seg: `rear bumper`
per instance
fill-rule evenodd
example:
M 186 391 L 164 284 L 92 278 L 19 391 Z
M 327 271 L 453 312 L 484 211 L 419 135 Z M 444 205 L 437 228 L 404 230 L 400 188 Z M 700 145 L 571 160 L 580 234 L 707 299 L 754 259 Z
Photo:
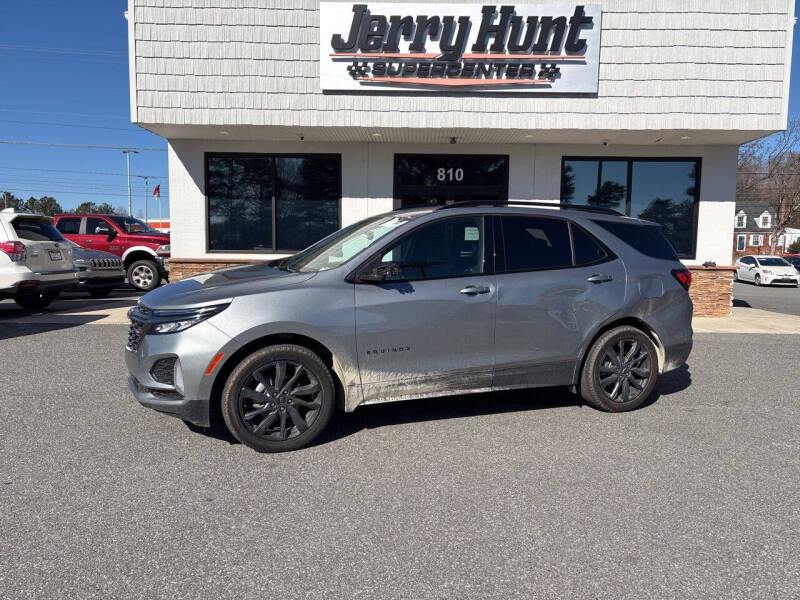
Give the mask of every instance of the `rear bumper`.
M 37 295 L 44 292 L 65 291 L 75 288 L 78 284 L 77 273 L 70 273 L 68 277 L 55 277 L 51 275 L 44 275 L 40 278 L 34 273 L 31 274 L 16 282 L 11 286 L 0 289 L 0 298 L 11 298 L 19 296 L 29 297 Z
M 209 400 L 192 400 L 184 398 L 176 394 L 169 394 L 150 389 L 140 383 L 132 374 L 128 379 L 128 387 L 138 402 L 143 406 L 168 415 L 174 416 L 199 426 L 206 427 L 210 426 Z
M 686 363 L 693 347 L 693 342 L 690 338 L 688 341 L 671 345 L 664 348 L 664 363 L 662 371 L 664 373 L 678 369 Z

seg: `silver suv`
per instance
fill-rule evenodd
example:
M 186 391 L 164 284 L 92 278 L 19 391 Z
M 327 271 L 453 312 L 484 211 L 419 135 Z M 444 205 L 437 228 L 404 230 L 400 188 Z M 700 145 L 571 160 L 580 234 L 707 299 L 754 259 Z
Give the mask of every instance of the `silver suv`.
M 606 411 L 626 411 L 640 406 L 652 393 L 660 374 L 684 365 L 692 347 L 690 275 L 656 224 L 620 216 L 612 211 L 527 203 L 493 203 L 469 202 L 444 207 L 397 211 L 356 222 L 290 258 L 203 274 L 151 291 L 129 314 L 131 321 L 126 352 L 130 388 L 141 404 L 205 427 L 219 410 L 232 434 L 246 445 L 263 452 L 293 450 L 308 444 L 326 427 L 337 404 L 349 413 L 362 404 L 507 389 L 567 385 L 591 405 Z

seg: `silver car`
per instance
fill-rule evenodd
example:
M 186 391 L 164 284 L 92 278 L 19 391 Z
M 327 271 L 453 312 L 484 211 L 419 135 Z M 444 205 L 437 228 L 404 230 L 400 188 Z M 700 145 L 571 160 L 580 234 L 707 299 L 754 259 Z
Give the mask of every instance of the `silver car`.
M 339 231 L 290 258 L 202 274 L 149 292 L 129 314 L 131 321 L 126 352 L 130 389 L 141 404 L 205 427 L 219 411 L 236 439 L 258 451 L 271 452 L 297 449 L 309 443 L 326 427 L 337 405 L 348 412 L 363 404 L 498 390 L 566 385 L 593 406 L 606 411 L 626 411 L 640 406 L 652 393 L 660 374 L 683 366 L 692 348 L 690 276 L 657 225 L 604 210 L 531 203 L 483 203 L 475 201 L 438 208 L 401 210 L 367 219 Z

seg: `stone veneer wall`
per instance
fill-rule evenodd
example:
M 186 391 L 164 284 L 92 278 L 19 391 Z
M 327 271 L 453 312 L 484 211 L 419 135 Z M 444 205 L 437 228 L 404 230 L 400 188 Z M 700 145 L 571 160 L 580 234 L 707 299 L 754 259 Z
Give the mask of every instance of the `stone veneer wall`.
M 732 295 L 733 267 L 689 267 L 692 273 L 693 281 L 690 292 L 691 298 L 694 304 L 694 315 L 708 317 L 725 317 L 730 315 L 732 304 Z M 175 281 L 211 270 L 251 263 L 258 261 L 239 259 L 169 259 L 170 281 Z
M 731 315 L 734 267 L 712 267 L 708 268 L 691 266 L 691 271 L 693 280 L 690 290 L 690 296 L 694 305 L 694 315 L 705 317 L 726 317 Z

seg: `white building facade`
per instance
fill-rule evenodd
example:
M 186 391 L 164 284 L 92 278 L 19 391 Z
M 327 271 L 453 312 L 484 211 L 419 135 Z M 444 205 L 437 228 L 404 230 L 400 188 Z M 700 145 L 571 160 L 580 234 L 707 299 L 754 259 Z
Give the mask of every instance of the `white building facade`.
M 592 4 L 552 3 L 505 5 L 464 0 L 446 4 L 339 2 L 312 0 L 128 0 L 132 121 L 168 139 L 173 269 L 276 257 L 297 250 L 336 229 L 371 215 L 406 206 L 481 199 L 526 200 L 598 205 L 661 222 L 686 265 L 731 264 L 738 145 L 786 127 L 794 13 L 794 0 L 600 0 Z

